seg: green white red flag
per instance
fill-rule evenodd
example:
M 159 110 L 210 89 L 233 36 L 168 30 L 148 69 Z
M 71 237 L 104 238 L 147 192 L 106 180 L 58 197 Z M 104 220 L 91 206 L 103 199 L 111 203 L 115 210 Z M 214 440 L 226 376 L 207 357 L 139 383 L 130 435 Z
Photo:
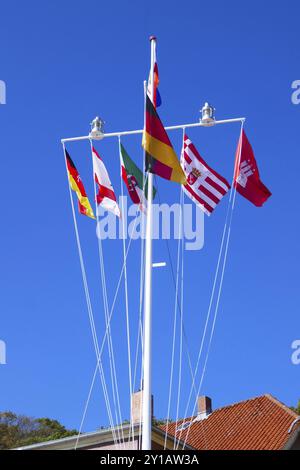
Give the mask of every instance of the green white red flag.
M 138 205 L 140 210 L 145 213 L 147 209 L 147 201 L 146 197 L 147 191 L 147 184 L 144 183 L 144 177 L 142 172 L 133 161 L 129 156 L 122 144 L 120 144 L 120 150 L 121 172 L 122 178 L 128 190 L 129 195 L 133 203 Z M 155 196 L 156 191 L 153 187 L 153 199 Z

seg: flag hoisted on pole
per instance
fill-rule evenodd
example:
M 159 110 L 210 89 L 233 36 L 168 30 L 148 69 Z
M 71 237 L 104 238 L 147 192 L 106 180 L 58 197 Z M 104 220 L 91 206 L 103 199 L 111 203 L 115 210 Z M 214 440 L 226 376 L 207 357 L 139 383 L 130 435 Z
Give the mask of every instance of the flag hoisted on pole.
M 117 202 L 113 187 L 110 180 L 108 173 L 104 164 L 100 156 L 94 147 L 92 147 L 93 168 L 95 181 L 98 188 L 98 192 L 96 196 L 96 200 L 97 204 L 102 206 L 105 209 L 120 217 L 121 213 Z
M 151 74 L 151 70 L 150 70 L 148 82 L 147 92 L 150 98 L 150 100 L 152 96 L 152 101 L 155 108 L 156 108 L 160 106 L 162 102 L 160 94 L 158 87 L 159 83 L 159 75 L 157 62 L 156 57 L 156 49 L 154 52 L 154 56 L 153 60 L 154 62 L 153 71 L 153 75 Z
M 187 135 L 185 133 L 184 137 L 184 141 L 181 164 L 184 170 L 187 180 L 187 184 L 183 186 L 183 190 L 192 201 L 204 212 L 210 216 L 217 205 L 230 189 L 230 185 L 227 180 L 207 165 Z
M 146 162 L 148 171 L 168 180 L 184 184 L 187 182 L 182 168 L 165 129 L 157 113 L 154 105 L 149 96 L 147 94 L 146 99 L 146 122 L 142 145 L 146 152 Z
M 129 156 L 127 152 L 122 144 L 120 144 L 120 150 L 121 172 L 122 178 L 128 190 L 129 195 L 133 203 L 138 205 L 140 210 L 145 213 L 147 212 L 147 201 L 146 197 L 147 191 L 147 182 L 144 188 L 144 179 L 142 171 L 141 171 Z M 154 199 L 156 190 L 153 187 L 153 197 Z
M 156 38 L 151 36 L 151 63 L 148 88 L 145 81 L 145 120 L 144 129 L 104 133 L 101 119 L 97 118 L 93 121 L 93 127 L 90 133 L 85 136 L 60 139 L 65 150 L 65 142 L 86 140 L 91 142 L 95 185 L 97 190 L 96 199 L 98 204 L 120 217 L 120 211 L 108 173 L 100 156 L 93 147 L 92 140 L 100 140 L 104 138 L 119 138 L 124 135 L 143 134 L 143 145 L 147 161 L 147 185 L 141 171 L 131 159 L 120 143 L 120 156 L 122 175 L 132 201 L 140 206 L 141 210 L 147 208 L 145 252 L 143 345 L 142 410 L 142 450 L 151 450 L 152 418 L 152 268 L 165 267 L 165 262 L 152 263 L 153 221 L 153 199 L 156 191 L 153 185 L 153 174 L 184 185 L 184 191 L 208 216 L 230 189 L 228 181 L 207 165 L 185 133 L 186 128 L 238 122 L 244 122 L 245 118 L 215 120 L 213 113 L 207 117 L 202 109 L 202 118 L 199 122 L 164 127 L 157 113 L 156 109 L 160 102 L 158 90 L 159 79 L 156 58 Z M 257 206 L 261 206 L 271 195 L 260 179 L 257 165 L 252 148 L 244 132 L 242 131 L 236 155 L 234 177 L 234 189 Z M 71 189 L 77 193 L 80 213 L 95 218 L 79 174 L 66 149 L 65 156 Z M 166 131 L 182 129 L 184 133 L 184 145 L 180 164 Z M 225 238 L 227 223 L 226 217 L 223 236 L 226 241 L 225 254 L 222 271 L 222 280 L 226 260 L 229 237 Z M 235 195 L 233 191 L 232 210 L 228 212 L 229 222 L 227 234 L 229 234 Z M 74 217 L 75 230 L 78 238 L 76 217 Z M 125 276 L 127 251 L 124 256 Z M 81 249 L 79 245 L 79 256 L 82 260 Z M 72 210 L 74 215 L 73 201 L 71 193 Z M 223 239 L 219 255 L 222 255 Z M 90 301 L 87 297 L 88 309 Z M 114 432 L 114 422 L 111 426 Z M 209 110 L 214 109 L 208 105 Z
M 72 190 L 76 193 L 78 200 L 78 209 L 80 213 L 89 217 L 95 219 L 95 217 L 90 203 L 85 190 L 83 183 L 75 165 L 69 154 L 65 148 L 65 156 L 68 175 L 69 183 Z
M 267 187 L 261 182 L 258 168 L 252 147 L 243 129 L 238 144 L 236 154 L 235 169 L 234 184 L 237 192 L 254 204 L 256 207 L 261 207 L 271 195 L 271 193 Z

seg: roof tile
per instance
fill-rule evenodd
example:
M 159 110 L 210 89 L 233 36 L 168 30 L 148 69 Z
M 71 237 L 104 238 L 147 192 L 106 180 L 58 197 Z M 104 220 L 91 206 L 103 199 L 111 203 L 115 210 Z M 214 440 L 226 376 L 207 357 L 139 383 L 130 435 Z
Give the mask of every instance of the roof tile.
M 278 450 L 283 448 L 290 436 L 288 433 L 289 427 L 298 415 L 276 399 L 270 395 L 267 394 L 262 396 L 224 407 L 216 410 L 207 418 L 203 420 L 194 422 L 190 427 L 181 432 L 177 432 L 176 436 L 198 450 Z M 177 429 L 184 420 L 174 423 L 169 423 L 168 428 L 168 434 L 175 435 L 175 425 Z M 187 417 L 186 421 L 192 419 Z M 164 431 L 167 426 L 163 426 Z

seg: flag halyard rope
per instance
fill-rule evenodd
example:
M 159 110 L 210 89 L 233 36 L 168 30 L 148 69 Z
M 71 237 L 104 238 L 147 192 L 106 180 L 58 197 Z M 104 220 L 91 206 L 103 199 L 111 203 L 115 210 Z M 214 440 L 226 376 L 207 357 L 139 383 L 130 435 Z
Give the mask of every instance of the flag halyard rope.
M 127 260 L 131 245 L 132 240 L 132 236 L 129 234 L 129 242 L 126 251 L 125 260 L 123 263 L 117 284 L 113 300 L 108 319 L 108 323 L 105 330 L 102 340 L 100 349 L 99 354 L 96 365 L 95 370 L 96 371 L 101 363 L 101 359 L 104 347 L 108 336 L 108 332 L 110 327 L 110 325 L 114 311 L 116 302 L 120 288 L 124 272 L 124 268 L 126 260 Z M 89 395 L 85 408 L 87 408 L 89 403 L 91 394 L 94 386 L 95 380 L 93 375 L 93 377 L 90 388 Z M 137 217 L 134 222 L 132 233 L 134 233 L 137 222 Z M 82 419 L 82 423 L 81 428 L 83 424 L 87 410 L 85 410 L 84 416 Z M 146 176 L 144 186 L 145 186 L 147 181 L 147 177 Z M 117 439 L 114 439 L 114 442 L 117 443 Z
M 121 211 L 122 215 L 122 240 L 123 252 L 124 274 L 124 280 L 125 300 L 126 322 L 127 347 L 128 363 L 129 386 L 130 402 L 132 397 L 133 392 L 132 377 L 131 353 L 130 332 L 129 306 L 128 297 L 128 291 L 127 268 L 126 252 L 125 229 L 124 204 L 123 200 L 124 196 L 122 176 L 121 146 L 121 139 L 119 135 L 118 140 L 119 153 L 120 163 L 120 181 L 121 189 L 122 207 Z M 134 429 L 133 422 L 131 414 L 131 406 L 130 409 L 130 431 L 132 434 L 132 438 L 134 441 Z M 129 441 L 130 439 L 130 432 L 129 434 Z
M 118 382 L 116 368 L 112 336 L 111 325 L 108 320 L 109 312 L 107 291 L 104 261 L 101 234 L 98 229 L 99 225 L 99 216 L 97 204 L 97 196 L 95 179 L 93 174 L 95 208 L 97 227 L 97 239 L 101 281 L 102 287 L 102 292 L 104 308 L 105 325 L 106 325 L 108 332 L 108 338 L 107 342 L 108 348 L 110 371 L 113 400 L 115 410 L 116 424 L 119 420 L 119 425 L 117 428 L 119 442 L 125 443 L 123 428 L 122 422 L 123 422 L 120 402 Z M 93 144 L 91 139 L 90 141 L 91 153 L 93 159 Z
M 141 315 L 139 315 L 139 326 L 137 342 L 136 359 L 133 377 L 132 373 L 130 339 L 130 331 L 128 297 L 127 270 L 126 262 L 132 239 L 131 235 L 126 251 L 126 246 L 124 234 L 124 219 L 122 220 L 123 232 L 123 265 L 110 312 L 108 304 L 103 255 L 101 243 L 98 238 L 100 265 L 106 325 L 106 329 L 100 349 L 97 337 L 92 306 L 89 291 L 79 235 L 72 193 L 69 185 L 74 225 L 86 299 L 97 362 L 83 416 L 76 444 L 77 449 L 79 438 L 96 378 L 97 368 L 99 370 L 104 396 L 113 436 L 115 442 L 121 442 L 120 435 L 116 436 L 109 398 L 101 358 L 104 346 L 107 338 L 110 354 L 113 395 L 115 389 L 114 403 L 120 418 L 121 414 L 118 388 L 111 333 L 111 320 L 122 277 L 124 274 L 127 341 L 130 397 L 135 385 L 139 339 L 141 333 L 141 344 L 143 349 Z M 200 392 L 206 371 L 218 314 L 228 253 L 232 220 L 236 197 L 236 192 L 234 184 L 234 172 L 226 217 L 209 306 L 195 370 L 193 370 L 188 349 L 189 366 L 192 373 L 192 386 L 185 412 L 185 422 L 192 395 L 194 390 L 196 401 Z M 183 262 L 184 242 L 182 238 L 180 245 L 178 242 L 176 280 L 173 272 L 176 299 L 175 304 L 171 372 L 170 378 L 167 423 L 165 438 L 165 446 L 166 448 L 167 433 L 173 382 L 173 378 L 175 359 L 175 348 L 178 310 L 180 315 L 180 344 L 178 385 L 176 411 L 176 427 L 178 419 L 180 395 L 182 366 L 182 343 L 186 338 L 183 321 Z M 205 340 L 209 333 L 209 339 L 203 368 L 198 389 L 196 390 L 195 383 L 202 354 L 203 356 Z M 208 329 L 212 312 L 213 302 L 217 296 L 214 310 L 210 335 Z M 181 195 L 181 203 L 180 224 L 183 225 L 183 203 Z M 141 252 L 141 272 L 144 260 L 143 243 L 142 239 Z M 179 278 L 180 252 L 181 254 L 181 288 L 179 288 Z M 143 286 L 140 290 L 140 312 L 143 299 Z M 190 428 L 189 426 L 184 442 L 184 448 L 187 442 Z M 241 145 L 238 158 L 235 164 L 239 165 L 241 157 Z M 130 429 L 134 440 L 134 430 L 131 422 Z M 195 401 L 192 415 L 193 417 L 197 402 Z M 179 290 L 181 294 L 181 299 L 179 304 L 178 294 Z M 123 186 L 121 177 L 121 192 L 123 196 Z M 241 134 L 243 129 L 244 120 L 241 122 Z M 181 436 L 182 430 L 178 439 L 177 449 Z M 98 225 L 98 213 L 96 209 L 97 223 Z M 122 419 L 120 425 L 123 434 Z M 176 444 L 176 435 L 175 433 L 174 449 Z M 118 137 L 120 151 L 120 134 Z M 63 147 L 65 155 L 65 146 L 63 141 Z M 123 198 L 122 196 L 122 210 L 123 208 Z M 122 437 L 124 444 L 124 433 Z M 217 282 L 220 276 L 219 285 Z M 137 222 L 136 218 L 134 228 Z
M 236 168 L 239 168 L 242 150 L 242 143 L 239 149 L 238 161 L 235 161 L 233 176 L 227 213 L 224 228 L 221 245 L 218 261 L 215 278 L 218 277 L 220 266 L 220 259 L 223 251 L 225 238 L 226 228 L 227 230 L 226 239 L 221 271 L 221 275 L 217 293 L 217 297 L 209 340 L 205 358 L 204 366 L 202 372 L 193 409 L 192 416 L 194 415 L 197 404 L 197 397 L 199 396 L 205 375 L 213 338 L 215 330 L 216 322 L 218 316 L 220 300 L 221 296 L 227 259 L 230 238 L 233 213 L 235 206 L 236 193 L 235 182 L 235 172 Z M 188 438 L 191 426 L 189 426 L 185 437 L 183 449 L 185 448 Z M 242 135 L 244 124 L 244 119 L 241 123 L 240 138 Z M 215 293 L 215 281 L 212 292 L 212 298 Z
M 177 398 L 176 411 L 175 430 L 177 429 L 179 414 L 179 410 L 181 394 L 182 371 L 183 357 L 183 326 L 184 304 L 184 236 L 185 232 L 184 225 L 184 202 L 185 194 L 181 185 L 181 210 L 182 216 L 181 239 L 181 285 L 180 290 L 181 302 L 180 306 L 181 310 L 180 321 L 180 328 L 179 351 L 179 366 L 178 377 Z M 182 143 L 181 158 L 183 157 L 184 147 L 185 127 L 182 130 Z M 175 432 L 173 449 L 175 450 L 176 446 L 176 434 Z
M 179 283 L 180 263 L 180 259 L 182 244 L 181 245 L 182 231 L 182 195 L 183 193 L 181 189 L 180 198 L 180 213 L 178 233 L 177 259 L 176 276 L 175 299 L 174 311 L 173 332 L 171 364 L 169 384 L 168 404 L 167 413 L 167 421 L 165 433 L 164 450 L 165 450 L 167 445 L 168 431 L 170 417 L 171 401 L 172 397 L 173 377 L 174 373 L 175 353 L 176 340 L 177 328 L 178 304 L 178 297 Z
M 114 432 L 114 424 L 112 416 L 111 408 L 107 391 L 107 387 L 102 363 L 100 359 L 99 350 L 99 345 L 97 336 L 95 326 L 93 311 L 90 297 L 89 290 L 84 261 L 79 233 L 73 199 L 71 190 L 69 182 L 68 183 L 69 193 L 72 212 L 75 233 L 80 264 L 87 307 L 94 347 L 96 355 L 97 361 L 97 369 L 99 369 L 99 372 L 102 386 L 108 415 L 112 431 L 114 442 L 116 442 L 116 436 Z M 64 155 L 67 174 L 68 176 L 68 171 L 66 163 L 66 150 L 63 142 L 63 149 Z M 76 444 L 76 449 L 78 444 L 78 438 Z

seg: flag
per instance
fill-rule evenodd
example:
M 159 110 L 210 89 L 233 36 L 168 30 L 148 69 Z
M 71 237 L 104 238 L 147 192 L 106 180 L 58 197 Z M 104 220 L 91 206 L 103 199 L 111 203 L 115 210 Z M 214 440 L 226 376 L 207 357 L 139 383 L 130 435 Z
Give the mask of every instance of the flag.
M 152 102 L 155 108 L 159 107 L 162 103 L 161 98 L 158 87 L 159 83 L 159 79 L 158 66 L 156 60 L 156 50 L 155 53 L 154 61 L 153 76 L 153 97 Z M 151 70 L 149 74 L 149 75 L 147 91 L 149 97 L 151 98 L 152 92 L 152 81 Z
M 96 198 L 97 204 L 102 206 L 106 210 L 110 211 L 120 218 L 121 214 L 111 182 L 107 171 L 103 162 L 101 158 L 93 146 L 92 148 L 93 168 L 95 181 L 98 187 L 98 192 Z
M 235 169 L 234 184 L 237 191 L 256 206 L 258 207 L 262 206 L 267 199 L 271 196 L 271 192 L 267 188 L 260 179 L 258 168 L 251 145 L 243 129 L 238 145 L 236 155 Z
M 143 173 L 130 158 L 123 145 L 121 143 L 120 148 L 121 172 L 122 178 L 128 190 L 129 195 L 131 199 L 134 204 L 138 204 L 141 211 L 146 213 L 147 206 L 147 202 L 146 198 L 147 192 L 147 182 L 145 185 L 144 182 Z M 154 199 L 156 191 L 153 187 L 153 199 Z
M 173 181 L 184 184 L 186 183 L 186 179 L 172 145 L 160 119 L 149 97 L 146 95 L 146 119 L 142 145 L 146 153 L 146 166 L 147 170 L 164 178 Z
M 187 179 L 187 184 L 183 186 L 184 192 L 209 216 L 228 191 L 230 189 L 230 185 L 225 178 L 224 178 L 211 168 L 207 164 L 202 158 L 193 144 L 186 134 L 184 136 L 184 143 L 181 162 L 183 168 Z
M 65 150 L 65 155 L 68 174 L 69 183 L 72 190 L 76 193 L 78 200 L 78 208 L 80 213 L 89 217 L 95 219 L 95 217 L 83 184 L 80 176 L 75 166 L 75 165 L 66 149 Z

